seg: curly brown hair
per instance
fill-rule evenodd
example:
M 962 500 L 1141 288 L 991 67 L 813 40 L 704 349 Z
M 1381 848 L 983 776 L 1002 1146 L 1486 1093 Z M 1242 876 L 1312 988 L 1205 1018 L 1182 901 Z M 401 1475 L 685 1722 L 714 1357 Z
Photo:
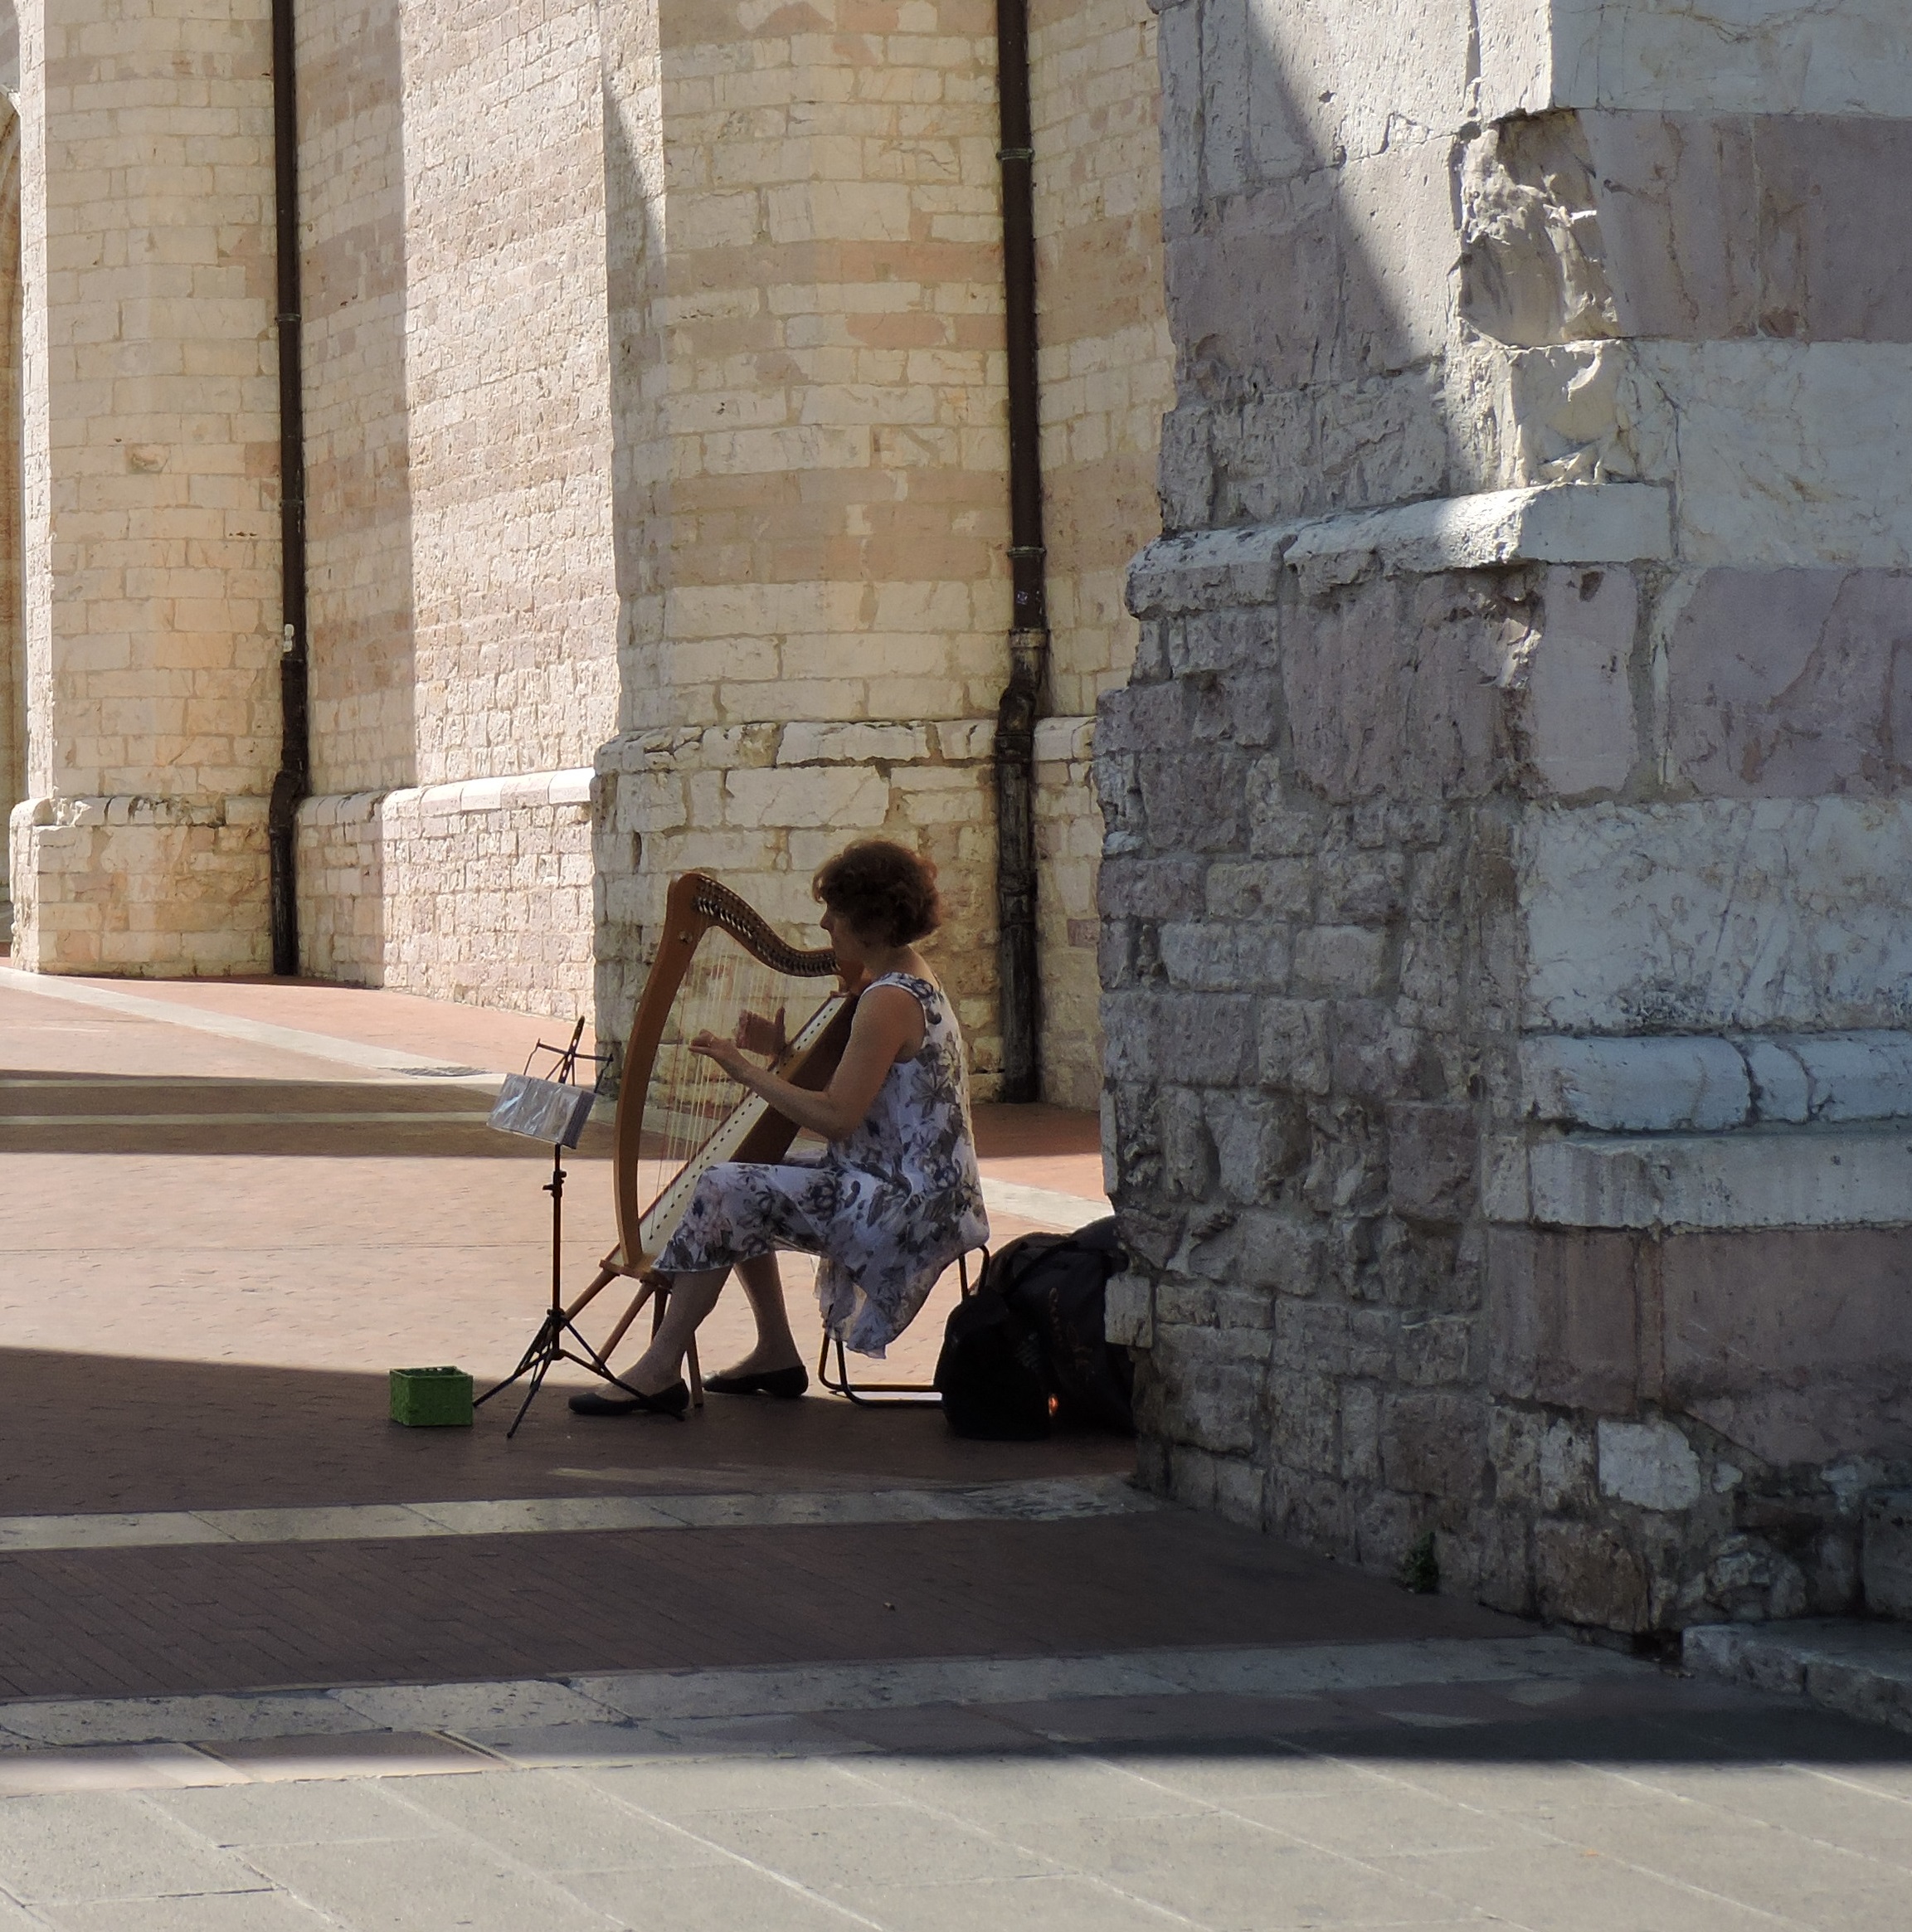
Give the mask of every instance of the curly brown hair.
M 868 839 L 854 842 L 824 864 L 813 877 L 813 896 L 844 918 L 861 940 L 894 947 L 910 945 L 934 932 L 942 921 L 942 909 L 936 883 L 937 869 L 932 862 L 888 839 Z

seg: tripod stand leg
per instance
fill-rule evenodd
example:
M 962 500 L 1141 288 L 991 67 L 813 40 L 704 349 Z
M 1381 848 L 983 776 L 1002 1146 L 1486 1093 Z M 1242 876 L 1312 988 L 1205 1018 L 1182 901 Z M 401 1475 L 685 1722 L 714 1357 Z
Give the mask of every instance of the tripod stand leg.
M 555 1356 L 555 1352 L 547 1352 L 531 1372 L 531 1379 L 520 1408 L 506 1433 L 507 1441 L 513 1438 L 539 1391 Z
M 517 1367 L 509 1375 L 474 1399 L 474 1409 L 535 1370 L 540 1378 L 562 1344 L 562 1328 L 554 1321 L 553 1316 L 548 1311 Z

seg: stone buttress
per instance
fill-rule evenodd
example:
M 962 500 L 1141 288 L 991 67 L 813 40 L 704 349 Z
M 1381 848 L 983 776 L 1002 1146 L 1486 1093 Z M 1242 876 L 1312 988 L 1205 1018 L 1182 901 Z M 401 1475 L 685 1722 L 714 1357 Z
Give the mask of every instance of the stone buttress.
M 10 812 L 15 961 L 34 970 L 168 975 L 261 971 L 267 966 L 265 810 L 278 755 L 278 558 L 270 43 L 267 0 L 213 0 L 178 14 L 122 15 L 94 0 L 29 0 L 20 7 L 19 201 L 22 294 L 19 545 L 26 796 Z M 147 192 L 101 192 L 138 179 Z
M 1167 531 L 1131 572 L 1144 640 L 1129 688 L 1103 700 L 1097 731 L 1109 1140 L 1134 1267 L 1112 1303 L 1112 1332 L 1143 1350 L 1144 1468 L 1156 1486 L 1371 1566 L 1392 1567 L 1430 1534 L 1445 1589 L 1620 1632 L 1854 1608 L 1860 1499 L 1912 1467 L 1912 264 L 1883 241 L 1912 186 L 1912 59 L 1896 0 L 1768 11 L 1727 43 L 1690 8 L 1510 0 L 1469 9 L 1174 0 L 1161 11 L 1169 310 L 1179 363 L 1161 466 Z

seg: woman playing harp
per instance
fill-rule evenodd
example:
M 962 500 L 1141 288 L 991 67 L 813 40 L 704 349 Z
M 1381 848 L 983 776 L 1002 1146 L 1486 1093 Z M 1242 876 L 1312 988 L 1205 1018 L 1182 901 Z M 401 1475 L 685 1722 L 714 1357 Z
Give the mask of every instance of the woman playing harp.
M 781 1248 L 819 1256 L 818 1292 L 826 1325 L 858 1353 L 878 1354 L 909 1322 L 943 1271 L 961 1253 L 986 1243 L 989 1233 L 971 1127 L 963 1044 L 946 996 L 914 946 L 941 922 L 933 866 L 898 844 L 873 839 L 853 844 L 820 868 L 812 886 L 836 957 L 859 1000 L 837 1071 L 821 1093 L 798 1088 L 747 1057 L 781 1047 L 781 1021 L 746 1013 L 731 1039 L 701 1032 L 690 1048 L 828 1146 L 819 1160 L 768 1164 L 729 1161 L 707 1169 L 654 1269 L 669 1283 L 664 1316 L 646 1352 L 619 1380 L 633 1395 L 574 1394 L 570 1407 L 582 1415 L 618 1415 L 641 1410 L 681 1416 L 690 1399 L 681 1371 L 687 1348 L 736 1268 L 757 1321 L 757 1343 L 743 1360 L 703 1384 L 714 1393 L 800 1396 L 808 1383 L 785 1308 L 775 1253 Z

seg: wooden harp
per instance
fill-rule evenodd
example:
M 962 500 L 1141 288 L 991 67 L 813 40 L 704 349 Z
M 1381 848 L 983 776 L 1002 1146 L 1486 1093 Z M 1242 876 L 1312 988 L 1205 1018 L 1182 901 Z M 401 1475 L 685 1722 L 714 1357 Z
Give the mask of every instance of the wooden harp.
M 614 1127 L 613 1181 L 618 1242 L 594 1281 L 567 1312 L 572 1317 L 620 1276 L 640 1281 L 640 1292 L 598 1352 L 606 1360 L 657 1287 L 649 1270 L 674 1231 L 704 1170 L 719 1161 L 776 1162 L 787 1153 L 798 1127 L 688 1047 L 701 1030 L 730 1037 L 747 1014 L 781 1029 L 784 1044 L 765 1063 L 795 1086 L 817 1091 L 829 1084 L 849 1037 L 857 995 L 843 990 L 841 968 L 832 950 L 791 947 L 737 893 L 707 875 L 692 871 L 678 878 L 669 889 L 661 939 L 637 1005 L 625 1058 Z M 693 1399 L 701 1402 L 701 1382 L 693 1348 L 688 1364 Z

